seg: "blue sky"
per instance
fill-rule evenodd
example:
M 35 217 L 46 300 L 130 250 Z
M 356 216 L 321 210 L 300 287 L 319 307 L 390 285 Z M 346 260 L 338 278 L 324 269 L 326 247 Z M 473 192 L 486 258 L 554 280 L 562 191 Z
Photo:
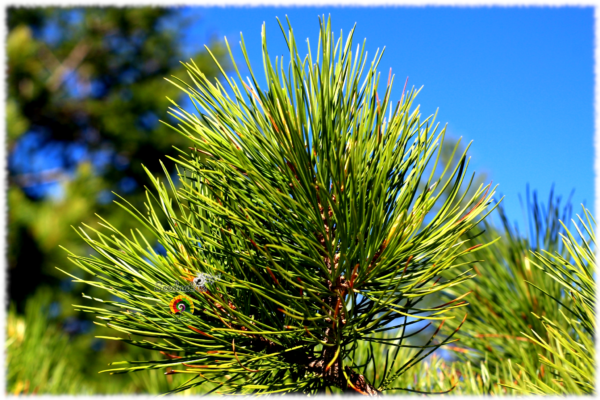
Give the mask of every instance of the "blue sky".
M 238 43 L 242 31 L 254 71 L 262 77 L 260 34 L 262 22 L 266 22 L 270 56 L 288 55 L 275 17 L 290 18 L 299 47 L 308 37 L 315 48 L 318 38 L 318 15 L 331 15 L 334 32 L 346 34 L 356 22 L 355 45 L 367 38 L 366 46 L 371 56 L 379 48 L 387 47 L 379 69 L 386 77 L 391 66 L 396 77 L 392 101 L 400 98 L 405 78 L 410 77 L 408 86 L 423 87 L 416 101 L 425 117 L 439 109 L 438 122 L 448 123 L 448 135 L 474 141 L 471 147 L 471 171 L 485 174 L 498 186 L 510 219 L 523 227 L 518 195 L 524 196 L 527 183 L 545 202 L 554 183 L 556 193 L 566 198 L 574 188 L 573 202 L 577 213 L 581 202 L 594 209 L 593 168 L 593 84 L 593 8 L 567 7 L 492 7 L 472 8 L 450 7 L 388 7 L 366 8 L 336 7 L 196 7 L 186 9 L 186 14 L 196 21 L 186 33 L 186 47 L 191 52 L 199 50 L 212 38 L 226 37 L 234 47 L 234 56 L 242 60 Z

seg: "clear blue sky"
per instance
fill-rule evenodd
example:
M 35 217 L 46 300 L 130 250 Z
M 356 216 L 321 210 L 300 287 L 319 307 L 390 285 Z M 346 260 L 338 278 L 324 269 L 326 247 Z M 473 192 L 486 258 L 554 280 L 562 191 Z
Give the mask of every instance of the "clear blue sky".
M 372 56 L 378 48 L 387 47 L 379 69 L 386 77 L 390 67 L 396 75 L 395 91 L 391 99 L 399 100 L 405 79 L 409 76 L 409 86 L 424 87 L 417 99 L 424 117 L 434 113 L 439 106 L 438 122 L 448 123 L 448 134 L 474 143 L 471 147 L 471 171 L 482 172 L 498 184 L 510 219 L 523 226 L 518 194 L 524 195 L 527 184 L 536 189 L 545 203 L 553 182 L 556 193 L 566 198 L 574 188 L 573 202 L 577 213 L 582 202 L 592 209 L 594 203 L 593 150 L 593 11 L 592 7 L 548 8 L 521 7 L 517 8 L 391 7 L 365 8 L 335 7 L 284 7 L 208 8 L 186 8 L 186 13 L 197 21 L 186 34 L 186 45 L 189 51 L 198 51 L 212 38 L 227 37 L 238 60 L 242 60 L 239 50 L 239 31 L 243 32 L 245 41 L 255 72 L 262 73 L 260 32 L 263 21 L 267 23 L 267 34 L 271 56 L 288 55 L 275 17 L 290 18 L 299 46 L 308 37 L 314 47 L 318 39 L 318 15 L 331 15 L 334 32 L 348 32 L 356 22 L 355 45 L 367 37 L 367 49 Z

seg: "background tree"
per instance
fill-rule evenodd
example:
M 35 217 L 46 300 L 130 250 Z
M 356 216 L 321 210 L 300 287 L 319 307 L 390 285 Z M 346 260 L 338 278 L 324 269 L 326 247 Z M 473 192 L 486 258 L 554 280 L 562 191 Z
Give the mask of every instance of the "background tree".
M 181 71 L 180 60 L 186 58 L 181 43 L 181 28 L 188 23 L 175 9 L 142 7 L 133 9 L 111 8 L 8 8 L 8 58 L 7 141 L 9 160 L 9 296 L 22 312 L 25 300 L 42 282 L 57 286 L 59 277 L 54 267 L 59 265 L 62 255 L 57 245 L 79 246 L 69 225 L 88 220 L 94 212 L 117 213 L 121 211 L 105 207 L 112 199 L 112 190 L 127 194 L 133 204 L 140 204 L 144 175 L 141 163 L 152 171 L 160 171 L 158 160 L 174 146 L 184 142 L 157 121 L 166 118 L 167 97 L 178 100 L 180 93 L 165 81 L 164 77 Z M 202 52 L 191 56 L 209 77 L 216 73 L 215 64 Z M 213 42 L 213 53 L 219 58 L 224 48 Z

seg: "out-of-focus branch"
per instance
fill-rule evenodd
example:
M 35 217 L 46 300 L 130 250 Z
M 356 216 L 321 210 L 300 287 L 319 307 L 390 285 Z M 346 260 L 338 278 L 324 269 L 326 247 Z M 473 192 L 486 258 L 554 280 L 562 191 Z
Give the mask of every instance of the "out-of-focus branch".
M 53 169 L 44 170 L 39 172 L 31 173 L 27 173 L 18 175 L 12 178 L 13 182 L 22 187 L 29 187 L 37 185 L 49 183 L 57 181 L 65 180 L 69 178 L 67 174 L 60 168 L 51 168 Z
M 77 68 L 83 60 L 89 51 L 89 45 L 82 39 L 75 47 L 63 63 L 57 68 L 54 71 L 47 82 L 47 87 L 53 92 L 59 88 L 64 81 L 68 73 L 77 69 Z
M 61 65 L 60 61 L 56 57 L 52 51 L 48 47 L 44 42 L 40 42 L 39 55 L 44 67 L 51 73 L 60 67 Z

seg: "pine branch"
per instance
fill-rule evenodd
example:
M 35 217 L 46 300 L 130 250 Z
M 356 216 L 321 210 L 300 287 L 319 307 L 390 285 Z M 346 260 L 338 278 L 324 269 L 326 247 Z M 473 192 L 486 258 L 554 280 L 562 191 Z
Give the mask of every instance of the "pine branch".
M 480 186 L 469 199 L 461 195 L 468 161 L 464 152 L 454 170 L 442 175 L 425 191 L 419 187 L 431 159 L 441 149 L 445 128 L 438 132 L 432 117 L 422 120 L 418 109 L 412 109 L 417 90 L 408 90 L 393 109 L 390 97 L 394 78 L 390 75 L 383 97 L 377 91 L 379 80 L 377 69 L 382 53 L 377 52 L 369 67 L 365 52 L 352 51 L 353 32 L 335 42 L 330 20 L 322 21 L 317 53 L 301 58 L 290 26 L 283 30 L 291 54 L 287 73 L 278 57 L 274 64 L 268 55 L 264 25 L 262 34 L 267 90 L 261 89 L 249 65 L 250 76 L 245 84 L 230 52 L 239 80 L 223 75 L 227 89 L 218 81 L 211 82 L 193 62 L 186 63 L 189 81 L 176 78 L 171 82 L 189 95 L 197 113 L 191 113 L 174 104 L 170 114 L 179 122 L 173 129 L 189 139 L 188 151 L 177 149 L 179 157 L 170 157 L 177 165 L 178 183 L 173 182 L 165 166 L 165 183 L 149 173 L 153 188 L 147 192 L 146 213 L 136 210 L 123 200 L 119 204 L 147 228 L 128 237 L 106 222 L 103 230 L 81 229 L 81 237 L 101 256 L 88 258 L 71 255 L 71 260 L 82 269 L 95 273 L 99 280 L 87 282 L 123 299 L 125 303 L 105 302 L 102 308 L 80 307 L 99 314 L 104 324 L 123 333 L 158 338 L 157 348 L 177 348 L 166 360 L 152 360 L 111 369 L 111 374 L 170 367 L 168 374 L 200 375 L 180 390 L 207 382 L 218 386 L 219 394 L 317 393 L 327 388 L 376 396 L 390 387 L 391 381 L 361 372 L 351 354 L 394 324 L 403 328 L 388 345 L 401 350 L 408 318 L 444 320 L 449 311 L 465 305 L 457 300 L 432 309 L 417 306 L 422 299 L 464 282 L 469 274 L 441 281 L 444 272 L 457 267 L 458 258 L 482 249 L 463 238 L 481 219 L 494 196 L 490 186 Z M 149 290 L 160 282 L 190 283 L 197 274 L 220 275 L 204 290 L 176 293 Z M 429 343 L 399 367 L 391 361 L 383 376 L 398 376 L 428 353 L 451 339 L 451 335 L 437 344 Z M 185 294 L 193 304 L 194 314 L 171 315 L 168 305 L 177 294 Z M 166 255 L 156 254 L 147 233 L 166 249 Z M 377 356 L 371 354 L 365 365 L 375 366 Z M 128 341 L 133 345 L 148 346 L 140 341 Z M 248 63 L 242 36 L 241 49 Z M 136 312 L 122 312 L 121 306 Z

